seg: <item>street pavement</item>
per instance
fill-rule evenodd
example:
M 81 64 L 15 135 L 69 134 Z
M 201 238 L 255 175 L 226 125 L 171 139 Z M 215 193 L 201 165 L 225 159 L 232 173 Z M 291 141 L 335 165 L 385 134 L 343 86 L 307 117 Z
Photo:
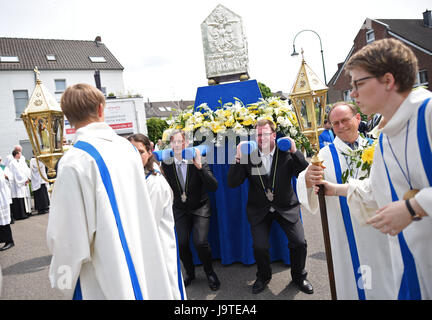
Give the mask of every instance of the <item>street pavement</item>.
M 302 215 L 308 247 L 306 266 L 308 273 L 308 278 L 314 286 L 314 294 L 310 295 L 302 292 L 291 282 L 290 267 L 282 262 L 272 262 L 273 277 L 267 289 L 257 295 L 251 293 L 252 285 L 255 280 L 256 265 L 247 266 L 240 263 L 236 263 L 229 265 L 222 265 L 219 260 L 214 260 L 214 268 L 221 282 L 220 290 L 214 292 L 209 289 L 205 275 L 201 266 L 196 268 L 196 279 L 186 289 L 188 300 L 330 300 L 330 294 L 320 217 L 316 215 L 306 214 Z M 51 288 L 48 275 L 51 256 L 46 244 L 46 232 L 49 214 L 43 215 L 34 215 L 28 219 L 14 222 L 11 226 L 15 243 L 15 247 L 0 253 L 0 264 L 3 276 L 0 300 L 70 300 L 72 295 L 71 291 L 64 293 Z

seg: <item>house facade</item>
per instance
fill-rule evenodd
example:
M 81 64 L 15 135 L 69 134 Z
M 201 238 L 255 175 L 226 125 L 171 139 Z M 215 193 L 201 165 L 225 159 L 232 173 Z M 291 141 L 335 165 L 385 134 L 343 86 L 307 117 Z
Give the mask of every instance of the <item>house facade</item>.
M 374 41 L 386 38 L 394 38 L 399 40 L 411 48 L 418 60 L 419 71 L 417 77 L 417 81 L 415 86 L 425 86 L 428 90 L 432 90 L 432 15 L 430 10 L 426 10 L 423 14 L 423 19 L 371 19 L 367 18 L 354 40 L 353 46 L 343 62 L 338 64 L 338 69 L 331 79 L 328 83 L 329 90 L 328 93 L 328 103 L 335 103 L 339 101 L 351 101 L 350 93 L 351 93 L 350 76 L 345 71 L 345 66 L 352 55 L 368 44 Z
M 93 41 L 9 38 L 0 38 L 0 154 L 3 158 L 12 152 L 13 146 L 19 144 L 23 146 L 23 154 L 29 159 L 31 155 L 31 146 L 23 123 L 20 117 L 35 87 L 36 81 L 34 70 L 36 66 L 40 72 L 39 78 L 59 102 L 61 95 L 68 86 L 78 83 L 86 83 L 97 86 L 95 75 L 95 70 L 99 71 L 100 88 L 105 95 L 111 93 L 118 94 L 124 92 L 123 72 L 124 68 L 98 37 Z

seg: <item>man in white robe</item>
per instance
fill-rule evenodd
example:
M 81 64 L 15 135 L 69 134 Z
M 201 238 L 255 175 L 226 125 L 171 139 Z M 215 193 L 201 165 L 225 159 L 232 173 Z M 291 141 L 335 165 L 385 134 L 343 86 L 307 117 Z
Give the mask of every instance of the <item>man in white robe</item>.
M 9 179 L 11 192 L 12 204 L 11 209 L 14 220 L 19 220 L 28 218 L 25 203 L 25 198 L 27 194 L 29 178 L 29 174 L 27 165 L 22 165 L 23 160 L 22 155 L 20 151 L 14 150 L 12 154 L 13 156 L 13 160 L 9 162 L 8 167 L 7 167 L 10 173 Z
M 331 247 L 334 267 L 336 294 L 338 299 L 360 300 L 377 299 L 395 299 L 390 252 L 390 246 L 387 236 L 369 226 L 363 226 L 350 215 L 350 208 L 344 208 L 347 212 L 343 213 L 344 199 L 337 197 L 326 197 L 326 203 Z M 313 190 L 313 175 L 323 172 L 326 181 L 337 183 L 337 179 L 335 167 L 339 166 L 342 173 L 349 169 L 353 169 L 353 176 L 360 178 L 364 173 L 360 168 L 356 168 L 356 163 L 351 163 L 349 157 L 343 154 L 349 154 L 351 147 L 347 144 L 356 144 L 360 147 L 367 145 L 367 141 L 359 135 L 358 128 L 360 121 L 360 115 L 356 112 L 355 107 L 342 103 L 335 104 L 329 114 L 329 120 L 333 125 L 336 136 L 333 147 L 327 146 L 320 150 L 319 155 L 324 161 L 325 170 L 314 172 L 316 166 L 311 165 L 299 175 L 297 183 L 297 192 L 303 211 L 315 214 L 319 211 L 318 197 Z M 338 158 L 338 164 L 334 163 L 332 147 Z
M 104 121 L 105 98 L 98 89 L 86 84 L 77 84 L 64 91 L 61 101 L 61 107 L 69 121 L 77 129 L 75 143 L 60 160 L 57 177 L 52 194 L 51 208 L 47 231 L 47 243 L 52 256 L 49 275 L 52 286 L 61 289 L 75 289 L 74 298 L 93 299 L 169 299 L 172 293 L 156 224 L 152 210 L 139 154 L 127 140 L 118 136 Z

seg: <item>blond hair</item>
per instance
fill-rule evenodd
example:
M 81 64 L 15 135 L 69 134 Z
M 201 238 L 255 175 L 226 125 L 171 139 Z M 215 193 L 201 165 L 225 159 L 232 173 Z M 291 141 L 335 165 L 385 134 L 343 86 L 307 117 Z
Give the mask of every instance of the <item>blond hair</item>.
M 272 131 L 272 132 L 276 132 L 276 126 L 274 122 L 268 119 L 261 119 L 257 121 L 255 128 L 264 126 L 268 124 Z
M 398 93 L 406 92 L 411 90 L 415 83 L 418 71 L 418 62 L 416 57 L 411 49 L 398 40 L 390 38 L 379 40 L 365 46 L 352 56 L 347 63 L 346 70 L 349 71 L 357 67 L 363 69 L 379 79 L 387 73 L 391 73 L 393 76 L 398 87 Z
M 61 98 L 60 105 L 62 110 L 69 122 L 73 125 L 91 119 L 98 119 L 98 108 L 101 103 L 105 106 L 105 98 L 101 91 L 95 87 L 87 84 L 80 83 L 69 87 L 66 89 Z

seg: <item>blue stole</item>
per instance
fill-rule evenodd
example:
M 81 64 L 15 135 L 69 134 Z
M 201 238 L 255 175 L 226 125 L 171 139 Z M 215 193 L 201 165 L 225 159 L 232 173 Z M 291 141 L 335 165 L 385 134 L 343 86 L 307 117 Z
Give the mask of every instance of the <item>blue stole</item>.
M 181 270 L 180 256 L 179 253 L 177 235 L 176 230 L 174 227 L 174 231 L 176 242 L 177 261 L 177 267 L 178 277 L 177 282 L 178 280 L 178 285 L 181 297 L 181 300 L 184 300 L 183 284 Z M 146 176 L 145 178 L 147 179 L 151 174 L 151 172 L 149 172 Z M 159 171 L 155 170 L 157 173 L 161 174 Z
M 400 300 L 420 300 L 422 299 L 420 286 L 417 274 L 414 258 L 403 236 L 403 230 L 398 235 L 402 257 L 404 265 L 404 270 L 399 291 L 398 298 Z M 417 131 L 417 135 L 420 153 L 424 169 L 428 178 L 429 184 L 432 185 L 432 154 L 428 139 L 425 117 L 426 106 L 430 99 L 431 98 L 427 98 L 418 110 Z M 390 188 L 393 203 L 399 199 L 393 186 L 387 166 L 384 160 L 384 154 L 382 141 L 383 139 L 383 134 L 380 134 L 379 141 L 380 148 Z
M 83 150 L 93 157 L 97 165 L 111 205 L 116 222 L 120 239 L 128 267 L 132 286 L 136 300 L 143 300 L 143 299 L 139 283 L 135 269 L 126 240 L 121 220 L 115 195 L 112 183 L 108 169 L 102 157 L 95 147 L 88 143 L 83 141 L 78 141 L 73 147 Z M 79 279 L 78 279 L 74 294 L 73 299 L 82 299 L 82 297 Z
M 351 257 L 354 275 L 356 282 L 356 286 L 359 300 L 366 300 L 365 292 L 364 289 L 359 286 L 359 284 L 362 280 L 362 275 L 360 271 L 360 264 L 356 242 L 349 209 L 347 202 L 346 197 L 338 197 L 342 213 L 343 220 L 347 236 Z M 337 183 L 342 185 L 342 172 L 338 155 L 335 145 L 332 142 L 329 146 L 333 160 L 336 175 Z

